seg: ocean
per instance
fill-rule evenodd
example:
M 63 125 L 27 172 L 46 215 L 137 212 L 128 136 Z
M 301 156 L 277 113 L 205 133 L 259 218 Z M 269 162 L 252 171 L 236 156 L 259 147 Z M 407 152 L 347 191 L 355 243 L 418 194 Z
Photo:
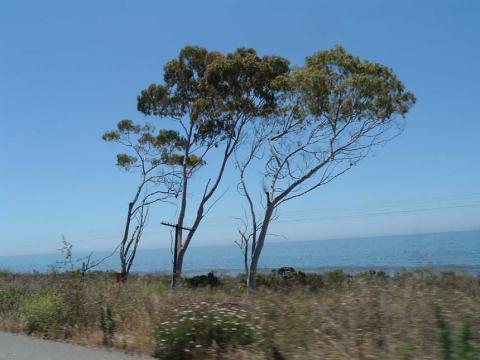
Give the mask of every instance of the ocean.
M 420 268 L 427 268 L 437 271 L 451 270 L 473 274 L 480 274 L 480 231 L 465 231 L 444 233 L 389 236 L 312 241 L 266 242 L 259 266 L 265 271 L 284 266 L 289 266 L 306 271 L 320 272 L 340 268 L 353 272 L 374 269 L 392 272 Z M 240 250 L 236 245 L 204 246 L 190 246 L 184 261 L 184 271 L 188 274 L 204 273 L 213 270 L 233 274 L 243 272 L 243 262 Z M 18 272 L 45 272 L 62 259 L 61 254 L 53 254 L 37 255 L 7 256 L 0 256 L 0 269 Z M 167 272 L 171 270 L 171 254 L 169 249 L 139 249 L 133 271 L 142 272 Z M 118 269 L 118 260 L 116 254 L 100 266 L 101 270 Z M 87 254 L 74 254 L 74 267 L 81 267 L 81 258 Z M 107 256 L 108 252 L 96 252 L 92 258 L 97 259 Z

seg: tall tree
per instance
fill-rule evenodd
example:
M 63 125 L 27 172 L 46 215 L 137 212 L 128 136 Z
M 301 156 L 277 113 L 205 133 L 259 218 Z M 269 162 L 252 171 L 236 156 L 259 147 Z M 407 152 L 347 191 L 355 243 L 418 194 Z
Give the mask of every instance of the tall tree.
M 181 163 L 181 193 L 177 223 L 178 227 L 183 227 L 189 209 L 193 211 L 193 222 L 186 234 L 180 229 L 176 243 L 175 264 L 173 286 L 177 284 L 181 276 L 184 256 L 196 232 L 209 209 L 215 202 L 213 198 L 219 186 L 230 158 L 241 142 L 245 126 L 253 119 L 267 116 L 276 110 L 276 101 L 275 92 L 272 88 L 272 82 L 289 71 L 288 60 L 275 56 L 258 56 L 254 50 L 241 48 L 232 53 L 224 54 L 194 46 L 187 46 L 180 51 L 178 58 L 170 61 L 164 66 L 164 83 L 151 85 L 138 96 L 138 110 L 147 115 L 154 115 L 164 119 L 174 120 L 178 125 L 178 135 L 184 141 L 181 155 L 179 159 Z M 190 202 L 190 181 L 195 170 L 206 164 L 206 158 L 213 150 L 221 159 L 208 170 L 211 176 L 203 186 L 202 194 L 198 203 L 193 206 Z M 188 160 L 192 154 L 200 160 L 192 167 Z
M 148 220 L 150 205 L 177 197 L 179 193 L 179 174 L 175 166 L 178 165 L 178 151 L 182 149 L 183 143 L 175 131 L 162 130 L 157 133 L 151 124 L 139 125 L 130 120 L 123 120 L 117 123 L 116 129 L 107 132 L 102 136 L 103 140 L 123 145 L 127 152 L 117 154 L 117 166 L 123 170 L 134 173 L 138 176 L 138 182 L 133 196 L 128 205 L 123 235 L 119 245 L 119 251 L 122 281 L 126 281 L 134 261 L 139 243 Z M 196 162 L 191 157 L 190 162 Z
M 286 76 L 277 79 L 276 85 L 280 93 L 279 104 L 274 114 L 266 121 L 252 123 L 249 133 L 251 146 L 248 152 L 238 152 L 236 164 L 240 172 L 239 188 L 247 203 L 249 231 L 242 229 L 240 245 L 244 251 L 245 264 L 248 274 L 248 286 L 254 289 L 258 263 L 272 219 L 278 208 L 289 201 L 309 194 L 314 190 L 327 184 L 359 163 L 373 148 L 386 142 L 399 134 L 403 126 L 401 120 L 415 102 L 415 96 L 407 90 L 391 69 L 383 65 L 362 60 L 350 54 L 340 46 L 331 50 L 318 52 L 307 58 L 304 66 L 294 69 Z M 248 183 L 248 169 L 255 166 L 263 166 L 264 176 L 262 208 L 258 209 L 257 202 Z

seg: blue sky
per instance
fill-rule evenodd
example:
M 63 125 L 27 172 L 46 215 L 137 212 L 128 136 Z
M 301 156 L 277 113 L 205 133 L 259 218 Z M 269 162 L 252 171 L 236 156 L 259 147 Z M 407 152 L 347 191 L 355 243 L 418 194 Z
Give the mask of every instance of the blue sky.
M 151 83 L 161 81 L 163 64 L 177 55 L 180 48 L 188 44 L 196 44 L 220 51 L 231 51 L 240 46 L 254 47 L 260 54 L 279 54 L 300 65 L 308 54 L 340 44 L 358 56 L 391 66 L 419 100 L 406 119 L 406 130 L 402 135 L 352 171 L 307 199 L 291 203 L 281 211 L 281 218 L 272 231 L 286 236 L 275 241 L 298 240 L 476 229 L 480 229 L 480 167 L 479 154 L 480 46 L 480 1 L 373 1 L 232 1 L 123 1 L 119 0 L 83 1 L 46 0 L 41 2 L 17 0 L 0 2 L 0 229 L 0 248 L 3 254 L 51 252 L 58 248 L 62 233 L 80 250 L 110 249 L 118 240 L 127 203 L 135 180 L 114 167 L 115 146 L 102 142 L 101 134 L 123 118 L 145 120 L 136 110 L 136 94 Z M 221 188 L 230 190 L 208 217 L 195 240 L 195 245 L 231 243 L 236 233 L 231 217 L 241 215 L 241 203 L 234 189 L 235 181 L 230 171 Z M 158 224 L 162 220 L 172 220 L 173 207 L 161 207 L 153 213 L 142 248 L 169 246 L 169 232 Z

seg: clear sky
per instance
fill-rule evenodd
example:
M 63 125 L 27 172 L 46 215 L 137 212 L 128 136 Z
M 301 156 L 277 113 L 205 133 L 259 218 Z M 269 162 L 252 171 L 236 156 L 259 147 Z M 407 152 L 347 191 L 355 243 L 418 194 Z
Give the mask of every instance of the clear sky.
M 231 51 L 240 46 L 254 47 L 261 54 L 277 54 L 289 58 L 293 64 L 301 64 L 308 54 L 340 44 L 359 57 L 390 65 L 419 100 L 408 116 L 405 133 L 346 175 L 301 201 L 293 202 L 283 209 L 273 232 L 284 235 L 287 240 L 298 240 L 476 229 L 480 229 L 480 125 L 478 107 L 480 100 L 480 2 L 471 0 L 334 1 L 232 0 L 203 1 L 49 0 L 4 0 L 0 5 L 0 254 L 53 252 L 58 248 L 62 233 L 80 250 L 108 249 L 118 242 L 127 204 L 133 189 L 133 178 L 120 172 L 114 165 L 115 145 L 102 142 L 101 134 L 123 118 L 145 120 L 136 110 L 136 94 L 151 83 L 162 81 L 162 64 L 177 55 L 180 48 L 189 44 L 201 45 L 213 50 Z M 209 215 L 195 241 L 196 245 L 232 242 L 236 232 L 232 216 L 242 215 L 241 204 L 235 190 L 235 181 L 230 171 L 221 189 L 232 189 Z M 162 207 L 153 214 L 142 247 L 151 248 L 169 246 L 169 233 L 158 222 L 173 219 L 173 207 Z

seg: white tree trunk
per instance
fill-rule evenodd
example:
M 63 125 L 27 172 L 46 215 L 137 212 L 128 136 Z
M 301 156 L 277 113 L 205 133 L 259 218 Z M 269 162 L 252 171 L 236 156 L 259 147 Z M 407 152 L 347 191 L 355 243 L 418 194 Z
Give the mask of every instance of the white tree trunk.
M 256 244 L 255 248 L 252 255 L 247 276 L 247 287 L 253 290 L 256 286 L 256 278 L 258 263 L 265 240 L 270 222 L 272 217 L 273 213 L 275 207 L 273 203 L 269 201 L 266 208 L 262 225 Z

